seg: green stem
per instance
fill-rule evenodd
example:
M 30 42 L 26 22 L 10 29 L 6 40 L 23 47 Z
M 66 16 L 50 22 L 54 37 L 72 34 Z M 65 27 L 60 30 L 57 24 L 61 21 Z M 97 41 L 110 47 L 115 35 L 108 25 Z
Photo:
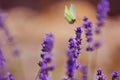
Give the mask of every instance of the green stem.
M 40 68 L 35 78 L 35 80 L 37 80 L 38 77 L 40 72 Z
M 88 53 L 88 80 L 92 80 L 91 78 L 92 76 L 91 77 L 92 71 L 91 72 L 92 65 L 92 53 Z
M 97 56 L 98 58 L 98 52 L 97 54 L 98 50 L 96 48 L 95 52 L 89 53 L 88 54 L 88 80 L 93 80 L 95 76 L 94 73 L 96 69 L 98 60 Z

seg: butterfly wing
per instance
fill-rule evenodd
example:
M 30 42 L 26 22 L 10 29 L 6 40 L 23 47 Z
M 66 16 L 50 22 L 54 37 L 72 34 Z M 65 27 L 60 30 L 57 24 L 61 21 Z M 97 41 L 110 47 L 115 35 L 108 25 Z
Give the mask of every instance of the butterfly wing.
M 65 6 L 64 15 L 66 20 L 70 23 L 72 20 L 71 14 L 67 6 Z
M 65 6 L 64 14 L 65 18 L 70 24 L 74 23 L 75 19 L 73 15 L 71 13 L 67 6 Z
M 72 15 L 73 19 L 76 19 L 76 9 L 74 5 L 72 4 L 71 3 L 70 10 L 70 11 Z

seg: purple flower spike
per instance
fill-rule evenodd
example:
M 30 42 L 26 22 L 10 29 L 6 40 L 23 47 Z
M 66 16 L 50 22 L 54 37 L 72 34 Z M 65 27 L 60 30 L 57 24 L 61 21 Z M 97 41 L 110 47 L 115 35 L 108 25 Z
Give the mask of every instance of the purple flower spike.
M 54 43 L 54 38 L 52 34 L 46 34 L 46 36 L 43 41 L 42 46 L 42 50 L 41 48 L 42 54 L 41 55 L 42 61 L 39 61 L 38 65 L 42 68 L 41 69 L 39 73 L 39 80 L 50 80 L 49 71 L 50 71 L 54 70 L 55 66 L 53 63 L 52 58 L 53 54 L 52 56 L 52 51 Z
M 76 60 L 73 60 L 69 59 L 67 63 L 68 64 L 67 67 L 68 70 L 67 75 L 69 78 L 70 79 L 74 78 L 76 66 Z
M 97 49 L 99 48 L 103 45 L 103 41 L 99 40 L 99 41 L 94 42 L 94 48 Z
M 76 66 L 77 62 L 76 64 L 77 60 L 77 59 L 80 53 L 81 47 L 80 47 L 82 39 L 81 40 L 82 31 L 82 27 L 80 26 L 81 27 L 77 27 L 75 30 L 76 37 L 74 38 L 70 38 L 68 42 L 68 46 L 67 55 L 68 58 L 67 63 L 67 71 L 66 75 L 67 73 L 67 78 L 64 78 L 64 80 L 76 80 L 75 77 L 76 70 L 77 68 L 77 64 Z
M 87 66 L 83 64 L 80 64 L 79 67 L 82 73 L 82 80 L 87 80 L 87 76 L 88 72 Z
M 6 60 L 4 56 L 1 48 L 0 49 L 0 68 L 2 68 L 3 67 Z
M 65 78 L 62 80 L 70 80 L 66 78 Z
M 97 75 L 96 73 L 97 77 L 97 80 L 106 80 L 106 78 L 104 74 L 103 75 L 102 71 L 100 67 L 97 71 Z
M 7 42 L 10 47 L 14 49 L 11 50 L 15 56 L 19 56 L 20 52 L 17 48 L 16 50 L 16 45 L 15 38 L 11 35 L 9 30 L 5 23 L 6 16 L 4 12 L 0 11 L 0 29 L 4 31 L 5 36 L 7 37 Z
M 80 54 L 79 50 L 80 52 L 80 48 L 77 41 L 75 40 L 77 39 L 71 38 L 70 37 L 69 41 L 68 45 L 69 43 L 68 47 L 69 49 L 67 53 L 67 54 L 69 58 L 73 58 L 77 59 L 79 54 Z
M 67 74 L 68 78 L 65 78 L 69 80 L 69 79 L 72 80 L 74 79 L 76 67 L 76 59 L 78 56 L 79 55 L 76 56 L 77 52 L 78 54 L 77 50 L 78 52 L 77 47 L 77 42 L 74 38 L 70 38 L 69 41 L 68 45 L 69 43 L 68 47 L 67 56 L 68 56 L 67 67 Z
M 6 75 L 7 76 L 3 76 L 2 72 L 0 72 L 0 80 L 15 80 L 15 79 L 12 74 L 8 72 Z M 4 64 L 6 61 L 6 60 L 3 53 L 1 47 L 0 50 L 0 69 L 3 69 L 4 68 Z
M 86 51 L 93 51 L 94 49 L 94 47 L 92 43 L 93 43 L 93 27 L 92 29 L 93 25 L 92 27 L 92 22 L 88 21 L 88 18 L 86 17 L 85 16 L 83 20 L 84 22 L 83 26 L 85 30 L 85 35 L 87 40 L 86 40 L 88 44 L 87 48 L 86 46 Z
M 69 43 L 68 47 L 67 56 L 68 57 L 67 64 L 67 71 L 66 75 L 67 73 L 67 78 L 64 79 L 68 80 L 66 79 L 70 80 L 68 79 L 73 80 L 74 79 L 76 67 L 76 59 L 78 56 L 79 55 L 76 56 L 77 52 L 78 54 L 77 46 L 77 42 L 74 38 L 70 38 L 69 41 L 68 45 Z
M 15 80 L 14 76 L 10 73 L 8 71 L 7 73 L 4 77 L 0 72 L 0 80 Z
M 113 72 L 112 73 L 112 80 L 119 80 L 120 73 L 115 71 Z
M 87 21 L 89 19 L 85 16 L 83 19 L 83 21 Z
M 15 80 L 14 76 L 10 73 L 8 72 L 6 76 L 3 80 Z
M 95 31 L 96 34 L 100 34 L 101 32 L 101 27 L 104 25 L 105 21 L 104 23 L 106 16 L 107 18 L 107 13 L 108 13 L 110 9 L 109 8 L 109 1 L 107 0 L 100 0 L 100 1 L 97 7 L 97 25 Z
M 0 28 L 3 28 L 4 27 L 5 17 L 5 13 L 4 13 L 0 11 Z
M 53 46 L 54 38 L 52 34 L 46 34 L 46 38 L 43 40 L 42 47 L 42 51 L 45 52 L 51 52 L 53 48 Z
M 84 20 L 85 19 L 87 17 L 83 17 L 85 18 L 83 20 L 85 21 L 84 22 L 83 26 L 84 24 L 85 33 L 87 40 L 88 43 L 92 42 L 92 35 L 93 37 L 92 28 L 92 24 L 89 20 L 88 22 L 88 18 L 87 20 Z
M 0 74 L 0 80 L 2 80 L 3 77 L 1 73 Z
M 75 31 L 76 37 L 75 37 L 77 48 L 76 54 L 77 56 L 78 57 L 80 53 L 81 48 L 82 49 L 80 45 L 82 44 L 82 34 L 83 30 L 82 32 L 82 26 L 78 27 L 75 29 Z
M 81 38 L 83 30 L 82 32 L 82 26 L 78 27 L 75 29 L 76 38 L 75 38 L 77 42 L 78 45 L 80 45 L 82 40 Z

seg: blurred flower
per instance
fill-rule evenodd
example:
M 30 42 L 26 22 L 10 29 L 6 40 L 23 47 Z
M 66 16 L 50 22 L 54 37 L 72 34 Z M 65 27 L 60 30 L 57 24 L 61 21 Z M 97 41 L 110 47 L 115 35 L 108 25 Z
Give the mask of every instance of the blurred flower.
M 119 80 L 120 73 L 115 71 L 113 72 L 112 73 L 112 80 Z
M 55 66 L 52 62 L 52 56 L 53 56 L 51 52 L 53 48 L 54 42 L 54 38 L 52 34 L 47 34 L 43 41 L 42 45 L 42 49 L 41 49 L 43 53 L 41 55 L 42 61 L 39 61 L 38 65 L 42 68 L 41 69 L 39 73 L 39 80 L 50 80 L 49 71 L 50 71 L 54 70 Z
M 0 50 L 0 68 L 2 68 L 3 67 L 6 60 L 3 53 L 1 47 Z
M 0 80 L 2 80 L 2 76 L 3 77 L 1 73 L 0 74 Z
M 82 73 L 82 80 L 89 80 L 87 78 L 88 70 L 87 66 L 84 64 L 79 64 L 79 67 Z
M 97 18 L 96 16 L 97 20 L 97 25 L 95 31 L 96 34 L 100 34 L 101 32 L 101 28 L 104 24 L 106 16 L 107 18 L 107 13 L 108 13 L 110 9 L 109 6 L 109 1 L 107 0 L 100 0 L 100 1 L 97 7 Z
M 4 25 L 5 19 L 6 16 L 4 15 L 6 14 L 1 11 L 0 12 L 0 28 L 3 28 L 5 24 Z
M 4 78 L 3 80 L 15 80 L 14 76 L 9 72 L 8 72 Z
M 0 72 L 0 80 L 15 80 L 14 76 L 10 73 L 9 72 L 5 75 L 7 76 L 3 76 L 2 72 L 4 71 L 1 71 Z M 4 64 L 6 60 L 3 53 L 1 47 L 0 49 L 0 70 L 2 70 L 4 68 Z
M 97 75 L 96 73 L 97 77 L 97 80 L 106 80 L 106 78 L 104 74 L 103 75 L 102 71 L 100 67 L 97 71 Z
M 8 45 L 11 45 L 9 46 L 15 49 L 12 49 L 13 54 L 16 56 L 18 56 L 20 52 L 19 51 L 16 47 L 16 44 L 15 39 L 11 34 L 8 28 L 5 24 L 5 22 L 6 16 L 4 12 L 0 11 L 0 29 L 3 30 L 7 38 L 7 41 Z
M 94 48 L 97 49 L 103 45 L 103 41 L 101 40 L 97 40 L 99 41 L 95 41 L 94 44 Z

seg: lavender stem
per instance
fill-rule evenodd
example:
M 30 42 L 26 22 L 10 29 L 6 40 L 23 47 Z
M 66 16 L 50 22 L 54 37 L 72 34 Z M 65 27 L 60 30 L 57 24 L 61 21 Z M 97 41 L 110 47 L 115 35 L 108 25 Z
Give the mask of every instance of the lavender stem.
M 92 80 L 92 75 L 91 77 L 92 73 L 91 69 L 92 67 L 92 53 L 88 53 L 88 80 Z
M 35 78 L 35 80 L 37 80 L 39 76 L 40 70 L 40 68 Z

